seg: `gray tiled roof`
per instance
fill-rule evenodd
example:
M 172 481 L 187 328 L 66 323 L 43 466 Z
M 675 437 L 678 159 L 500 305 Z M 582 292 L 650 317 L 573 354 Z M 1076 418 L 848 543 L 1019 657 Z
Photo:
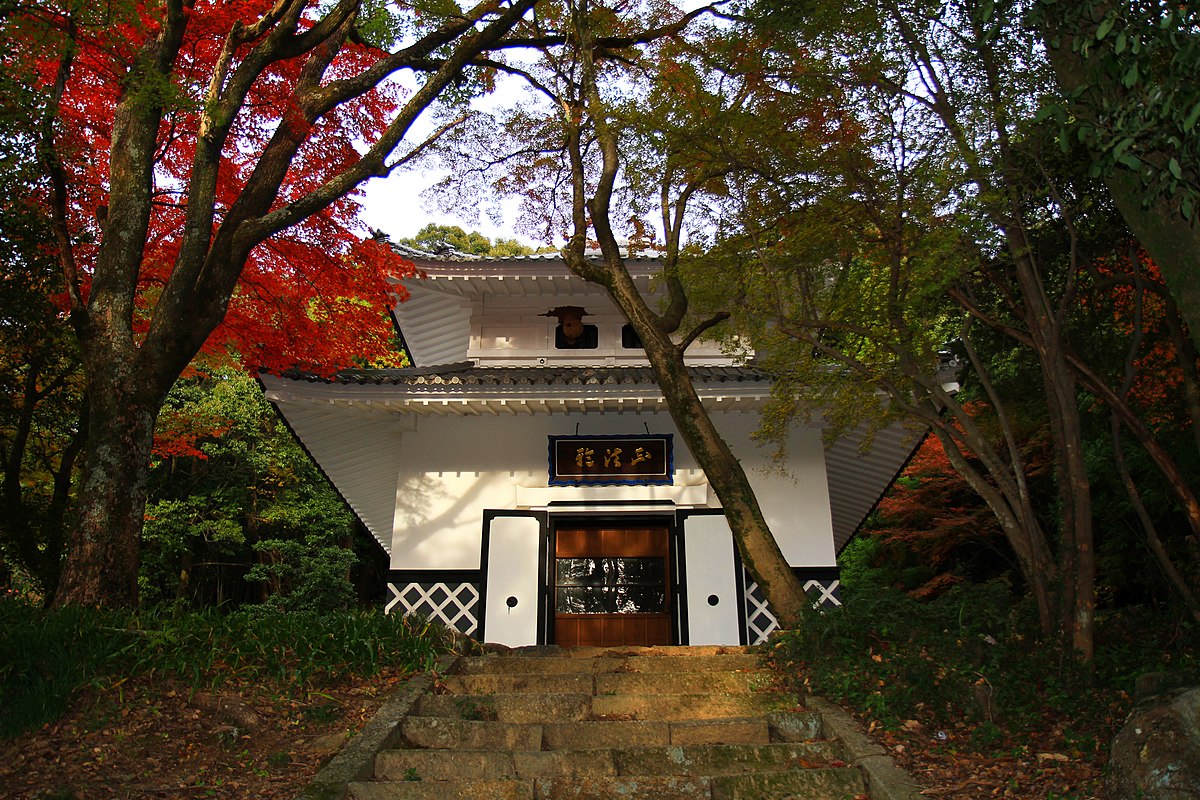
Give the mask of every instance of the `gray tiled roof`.
M 445 243 L 434 251 L 425 250 L 391 241 L 386 235 L 376 234 L 398 254 L 414 261 L 431 262 L 443 262 L 449 264 L 481 263 L 510 264 L 531 263 L 562 260 L 561 252 L 537 253 L 524 255 L 502 256 L 481 255 L 462 252 Z M 647 261 L 655 262 L 661 260 L 665 255 L 664 251 L 656 250 L 630 251 L 628 246 L 622 246 L 622 255 L 628 261 L 642 262 Z M 590 260 L 599 260 L 604 257 L 599 249 L 588 249 L 584 256 Z
M 478 367 L 470 362 L 426 368 L 378 369 L 343 370 L 329 379 L 306 373 L 293 373 L 284 376 L 297 380 L 344 384 L 430 386 L 440 385 L 481 386 L 646 385 L 655 383 L 652 370 L 647 366 L 539 366 L 517 367 Z M 694 383 L 701 384 L 769 382 L 770 376 L 754 366 L 692 366 L 687 369 Z

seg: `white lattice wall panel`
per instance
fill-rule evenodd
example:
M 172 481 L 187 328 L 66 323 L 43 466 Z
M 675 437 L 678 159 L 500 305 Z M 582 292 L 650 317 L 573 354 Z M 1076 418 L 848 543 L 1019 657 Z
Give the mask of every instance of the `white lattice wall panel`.
M 477 586 L 472 583 L 449 584 L 442 582 L 412 582 L 399 586 L 389 583 L 388 588 L 391 595 L 384 612 L 390 613 L 399 606 L 405 615 L 416 613 L 454 628 L 471 637 L 478 628 L 479 603 L 480 595 Z
M 748 643 L 752 645 L 759 644 L 767 640 L 771 633 L 779 628 L 778 620 L 771 611 L 768 603 L 760 588 L 747 570 L 745 576 L 745 599 Z
M 745 571 L 745 607 L 748 644 L 754 645 L 764 643 L 772 632 L 779 629 L 779 624 L 760 588 L 748 571 Z M 839 592 L 840 582 L 836 577 L 826 579 L 811 579 L 804 581 L 803 588 L 813 602 L 814 608 L 838 607 L 842 605 Z
M 840 598 L 840 579 L 811 579 L 804 582 L 803 587 L 805 591 L 813 600 L 815 607 L 838 607 L 842 605 Z

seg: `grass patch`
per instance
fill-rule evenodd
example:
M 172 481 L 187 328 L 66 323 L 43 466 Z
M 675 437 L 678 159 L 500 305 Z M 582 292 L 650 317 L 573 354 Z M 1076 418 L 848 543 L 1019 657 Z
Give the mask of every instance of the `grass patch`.
M 276 686 L 285 693 L 300 692 L 347 674 L 371 676 L 385 667 L 414 671 L 428 668 L 452 643 L 444 628 L 419 619 L 372 612 L 284 613 L 153 610 L 130 611 L 69 608 L 44 611 L 17 599 L 0 599 L 0 697 L 0 737 L 10 737 L 58 717 L 65 711 L 74 693 L 85 685 L 102 691 L 117 689 L 130 677 L 169 676 L 184 680 L 194 689 L 216 687 L 231 681 Z

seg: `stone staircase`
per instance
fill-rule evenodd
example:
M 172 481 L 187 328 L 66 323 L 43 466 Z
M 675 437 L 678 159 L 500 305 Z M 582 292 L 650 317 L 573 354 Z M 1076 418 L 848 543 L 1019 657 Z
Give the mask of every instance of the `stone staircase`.
M 444 675 L 399 723 L 399 745 L 376 753 L 373 780 L 349 783 L 347 796 L 361 800 L 447 800 L 451 798 L 622 800 L 769 800 L 846 800 L 867 796 L 861 770 L 847 766 L 839 743 L 822 739 L 822 717 L 801 708 L 799 698 L 772 687 L 772 674 L 761 667 L 758 657 L 740 648 L 665 647 L 562 650 L 550 647 L 460 659 L 452 674 Z

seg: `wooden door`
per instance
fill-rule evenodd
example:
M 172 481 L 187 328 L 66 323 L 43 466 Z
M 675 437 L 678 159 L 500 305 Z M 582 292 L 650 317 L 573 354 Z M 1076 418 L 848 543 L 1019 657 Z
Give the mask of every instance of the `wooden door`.
M 669 533 L 666 526 L 642 526 L 636 527 L 560 527 L 556 534 L 555 557 L 555 642 L 561 646 L 641 646 L 671 644 L 671 606 L 669 566 Z

